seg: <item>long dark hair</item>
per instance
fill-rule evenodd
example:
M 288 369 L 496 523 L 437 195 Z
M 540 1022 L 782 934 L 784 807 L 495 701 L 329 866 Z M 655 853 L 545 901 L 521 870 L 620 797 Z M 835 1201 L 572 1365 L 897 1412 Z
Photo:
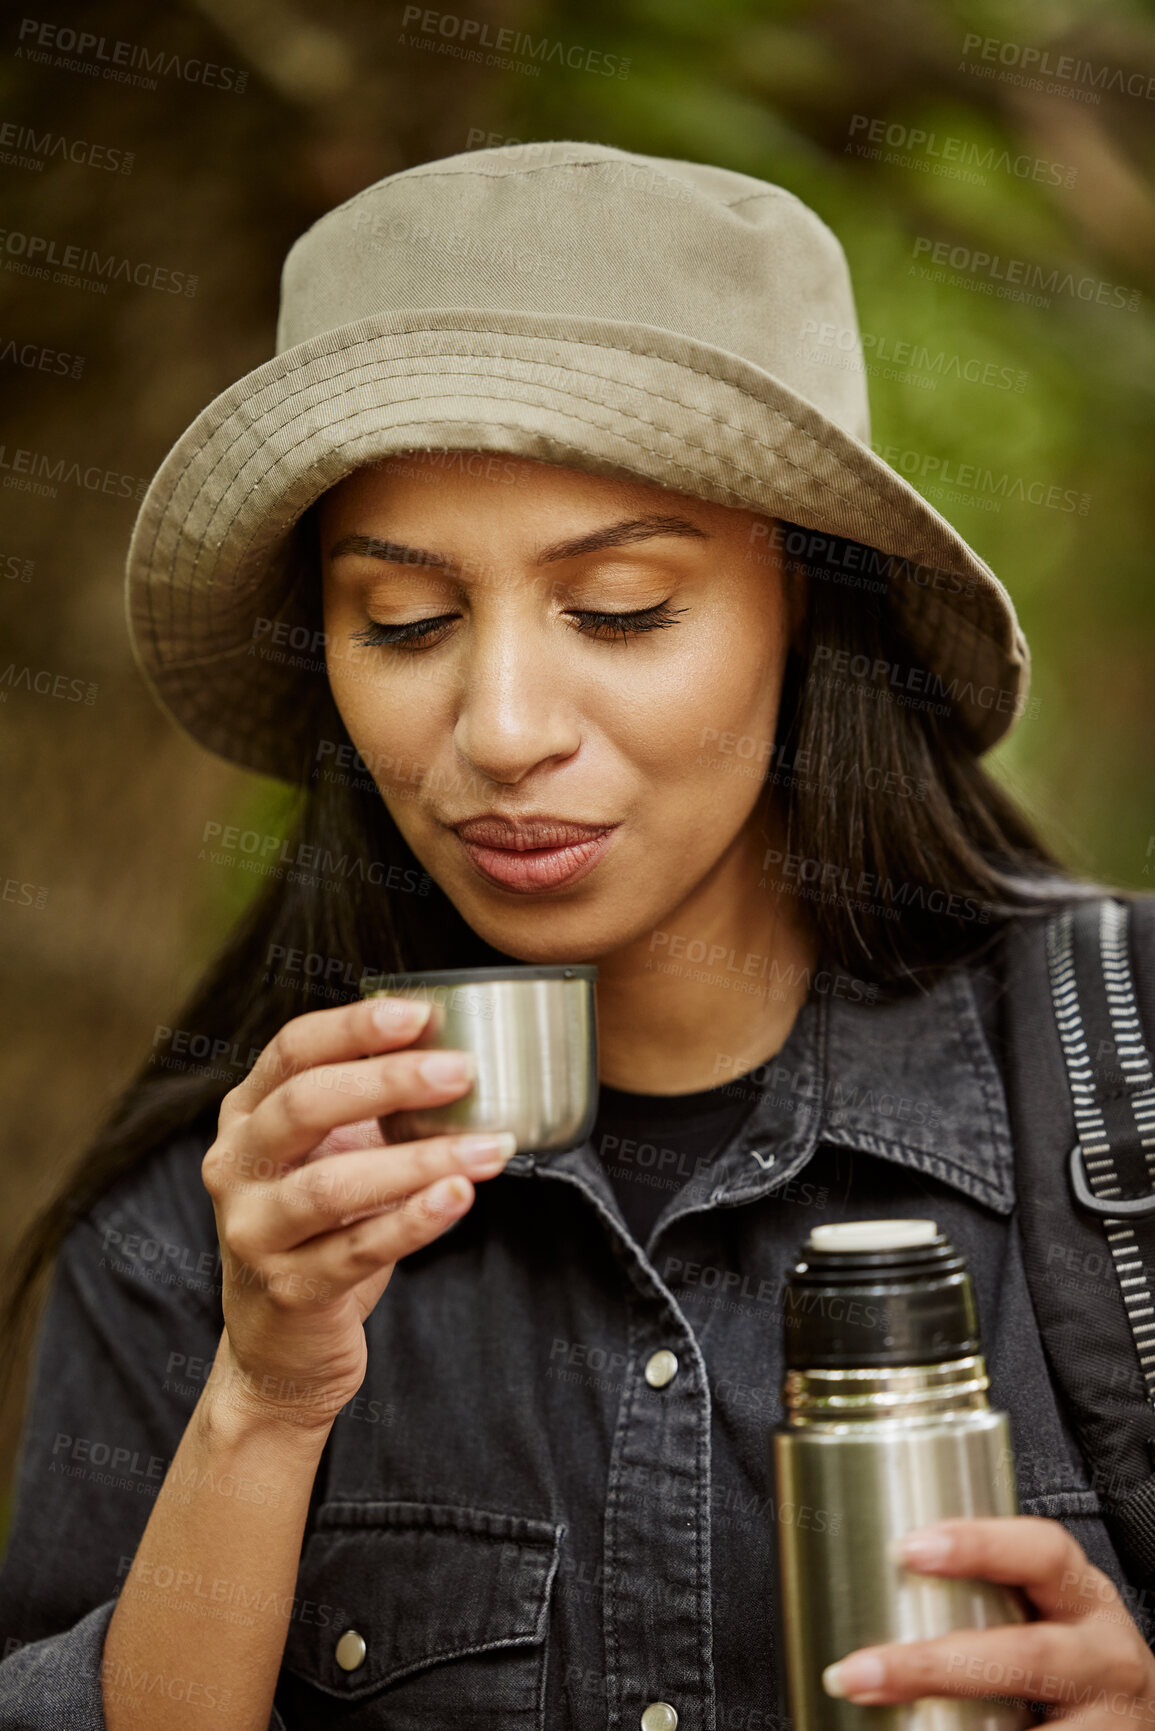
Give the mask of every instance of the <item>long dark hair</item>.
M 983 767 L 957 705 L 949 701 L 896 702 L 885 669 L 917 661 L 878 584 L 848 582 L 847 543 L 832 543 L 826 559 L 808 561 L 809 601 L 804 644 L 789 654 L 776 738 L 764 768 L 766 796 L 777 801 L 785 842 L 768 865 L 807 902 L 821 960 L 891 993 L 918 989 L 964 958 L 982 953 L 1005 917 L 1049 911 L 1058 902 L 1102 891 L 1078 880 L 1055 860 L 1015 802 Z M 320 862 L 319 872 L 281 871 L 269 878 L 60 1191 L 33 1221 L 11 1265 L 3 1307 L 6 1346 L 0 1387 L 6 1385 L 38 1292 L 64 1235 L 112 1183 L 179 1129 L 203 1125 L 211 1136 L 220 1102 L 286 1020 L 308 1010 L 356 998 L 362 974 L 510 962 L 471 929 L 406 845 L 330 699 L 320 714 L 328 749 L 300 799 L 288 857 Z M 740 743 L 719 769 L 743 768 Z

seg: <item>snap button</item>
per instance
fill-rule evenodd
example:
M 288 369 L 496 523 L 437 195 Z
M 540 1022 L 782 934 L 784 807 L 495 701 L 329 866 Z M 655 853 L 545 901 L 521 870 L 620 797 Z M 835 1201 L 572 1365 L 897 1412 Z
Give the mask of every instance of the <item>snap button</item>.
M 678 1721 L 678 1715 L 673 1706 L 668 1703 L 659 1701 L 649 1704 L 643 1712 L 640 1719 L 641 1731 L 675 1731 Z
M 676 1355 L 667 1349 L 661 1349 L 653 1354 L 647 1362 L 644 1372 L 645 1379 L 651 1387 L 660 1388 L 669 1383 L 677 1373 L 679 1365 Z M 656 1731 L 659 1722 L 655 1720 L 653 1731 Z M 652 1731 L 649 1726 L 646 1731 Z
M 347 1672 L 355 1670 L 364 1662 L 367 1651 L 366 1642 L 358 1632 L 350 1629 L 343 1634 L 337 1643 L 335 1652 L 338 1665 Z

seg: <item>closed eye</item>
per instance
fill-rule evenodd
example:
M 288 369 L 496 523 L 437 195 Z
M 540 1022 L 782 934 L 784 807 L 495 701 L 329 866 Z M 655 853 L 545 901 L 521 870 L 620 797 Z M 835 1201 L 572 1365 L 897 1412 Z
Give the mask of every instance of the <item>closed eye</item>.
M 617 613 L 571 610 L 565 615 L 578 621 L 577 629 L 585 634 L 604 639 L 619 636 L 625 642 L 631 636 L 677 623 L 676 615 L 686 609 L 670 609 L 668 600 L 646 609 Z M 408 650 L 426 648 L 444 639 L 446 629 L 459 615 L 447 614 L 391 625 L 374 621 L 352 636 L 352 641 L 369 647 L 384 646 Z

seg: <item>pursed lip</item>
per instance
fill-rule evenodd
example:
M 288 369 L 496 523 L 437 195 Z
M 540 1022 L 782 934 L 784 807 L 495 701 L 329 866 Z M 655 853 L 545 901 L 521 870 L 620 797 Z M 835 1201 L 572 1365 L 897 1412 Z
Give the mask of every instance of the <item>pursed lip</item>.
M 485 814 L 450 825 L 463 841 L 475 845 L 516 852 L 564 848 L 590 841 L 617 825 L 605 823 L 584 823 L 548 815 L 515 819 L 495 814 Z

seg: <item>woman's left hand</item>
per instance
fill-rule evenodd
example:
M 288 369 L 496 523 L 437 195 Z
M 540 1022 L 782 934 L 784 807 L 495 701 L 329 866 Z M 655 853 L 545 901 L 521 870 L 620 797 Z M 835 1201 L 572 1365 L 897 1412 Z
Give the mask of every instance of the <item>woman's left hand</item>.
M 1081 1547 L 1060 1523 L 1036 1516 L 952 1519 L 908 1535 L 899 1550 L 903 1565 L 920 1573 L 978 1579 L 1020 1587 L 1042 1615 L 1039 1620 L 978 1630 L 960 1630 L 942 1637 L 861 1648 L 825 1670 L 822 1678 L 828 1693 L 861 1704 L 894 1704 L 926 1696 L 955 1697 L 1011 1696 L 1046 1705 L 1049 1719 L 1078 1717 L 1081 1731 L 1155 1722 L 1155 1658 L 1111 1580 L 1089 1561 Z

